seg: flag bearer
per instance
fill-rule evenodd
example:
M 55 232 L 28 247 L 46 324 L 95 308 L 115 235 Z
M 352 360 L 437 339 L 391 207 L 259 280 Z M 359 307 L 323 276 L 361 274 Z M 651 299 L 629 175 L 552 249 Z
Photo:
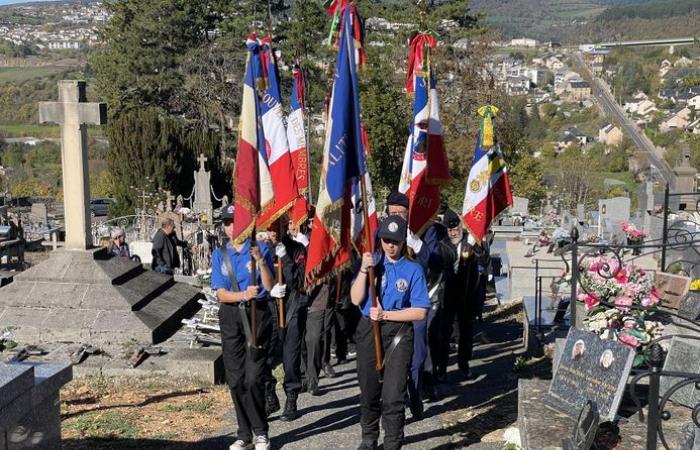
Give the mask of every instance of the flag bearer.
M 225 371 L 236 412 L 238 424 L 237 440 L 230 446 L 230 450 L 241 450 L 245 449 L 266 450 L 270 448 L 267 417 L 265 410 L 265 396 L 262 376 L 265 370 L 266 349 L 272 330 L 271 315 L 268 307 L 269 291 L 274 289 L 278 295 L 283 294 L 287 286 L 274 284 L 272 256 L 262 240 L 256 244 L 249 238 L 240 244 L 229 242 L 225 247 L 216 249 L 212 256 L 212 273 L 211 286 L 221 304 L 219 314 Z M 233 206 L 229 205 L 222 213 L 225 232 L 230 239 L 233 232 Z M 256 308 L 256 342 L 253 346 L 250 318 L 252 308 Z M 251 275 L 254 263 L 256 267 L 256 281 L 252 284 Z
M 401 448 L 405 418 L 404 401 L 407 389 L 407 383 L 413 350 L 413 321 L 424 319 L 430 305 L 424 273 L 420 265 L 406 258 L 405 244 L 407 232 L 407 222 L 398 215 L 387 217 L 380 225 L 378 236 L 381 241 L 381 250 L 374 255 L 367 253 L 363 255 L 360 268 L 351 287 L 351 302 L 361 308 L 362 316 L 356 332 L 357 366 L 360 389 L 362 440 L 359 450 L 376 449 L 379 432 L 379 421 L 381 416 L 385 435 L 383 448 L 389 450 Z M 383 383 L 376 365 L 371 319 L 380 321 L 383 350 Z M 375 266 L 375 282 L 378 306 L 372 309 L 368 293 L 368 273 L 370 266 Z

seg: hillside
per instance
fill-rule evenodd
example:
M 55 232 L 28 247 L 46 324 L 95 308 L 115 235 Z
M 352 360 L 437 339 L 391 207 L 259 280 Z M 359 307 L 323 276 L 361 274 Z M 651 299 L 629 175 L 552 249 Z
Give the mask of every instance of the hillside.
M 572 43 L 580 42 L 581 34 L 587 36 L 605 34 L 605 28 L 610 20 L 632 19 L 631 11 L 644 11 L 652 18 L 646 20 L 655 20 L 654 12 L 663 7 L 666 14 L 676 17 L 687 14 L 688 10 L 681 8 L 669 8 L 658 3 L 686 3 L 699 4 L 698 0 L 678 0 L 670 2 L 670 0 L 472 0 L 471 7 L 474 12 L 481 12 L 486 14 L 485 22 L 502 33 L 506 37 L 530 37 L 542 40 L 553 40 Z M 596 31 L 591 33 L 590 26 Z

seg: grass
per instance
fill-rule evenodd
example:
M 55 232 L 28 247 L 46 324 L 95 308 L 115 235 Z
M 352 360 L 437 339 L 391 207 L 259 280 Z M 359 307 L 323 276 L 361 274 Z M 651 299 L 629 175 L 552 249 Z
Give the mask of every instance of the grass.
M 190 412 L 202 414 L 208 414 L 211 412 L 214 405 L 214 400 L 211 398 L 205 397 L 197 400 L 190 400 L 180 404 L 170 404 L 166 405 L 159 410 L 162 412 L 171 413 Z
M 88 414 L 64 425 L 65 429 L 72 429 L 84 437 L 97 438 L 119 437 L 120 439 L 136 437 L 139 431 L 134 420 L 119 412 L 115 411 L 101 413 Z
M 50 124 L 45 125 L 33 124 L 18 124 L 0 123 L 0 137 L 7 138 L 25 137 L 48 138 L 60 138 L 60 129 L 58 125 Z M 104 131 L 98 127 L 88 127 L 88 135 L 92 137 L 104 137 Z
M 41 66 L 39 67 L 6 67 L 0 68 L 0 83 L 16 83 L 25 81 L 36 78 L 43 78 L 65 70 L 65 67 L 45 66 Z

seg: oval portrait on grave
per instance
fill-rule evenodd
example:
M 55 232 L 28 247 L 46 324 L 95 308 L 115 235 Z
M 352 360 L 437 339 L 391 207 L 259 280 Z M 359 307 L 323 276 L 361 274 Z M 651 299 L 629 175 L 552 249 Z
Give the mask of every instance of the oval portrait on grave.
M 581 358 L 585 352 L 585 344 L 583 340 L 580 339 L 575 342 L 572 350 L 571 359 L 573 360 Z
M 608 349 L 602 353 L 600 360 L 600 365 L 604 370 L 608 370 L 614 362 L 614 358 L 612 350 Z

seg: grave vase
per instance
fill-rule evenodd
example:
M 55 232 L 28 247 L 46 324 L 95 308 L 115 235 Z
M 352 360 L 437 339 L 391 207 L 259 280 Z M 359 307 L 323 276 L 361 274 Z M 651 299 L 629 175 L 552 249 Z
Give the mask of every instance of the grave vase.
M 627 240 L 627 245 L 630 246 L 636 246 L 643 245 L 644 243 L 644 238 L 640 238 L 628 237 Z M 642 251 L 642 249 L 637 247 L 632 249 L 632 255 L 636 256 L 641 255 Z

